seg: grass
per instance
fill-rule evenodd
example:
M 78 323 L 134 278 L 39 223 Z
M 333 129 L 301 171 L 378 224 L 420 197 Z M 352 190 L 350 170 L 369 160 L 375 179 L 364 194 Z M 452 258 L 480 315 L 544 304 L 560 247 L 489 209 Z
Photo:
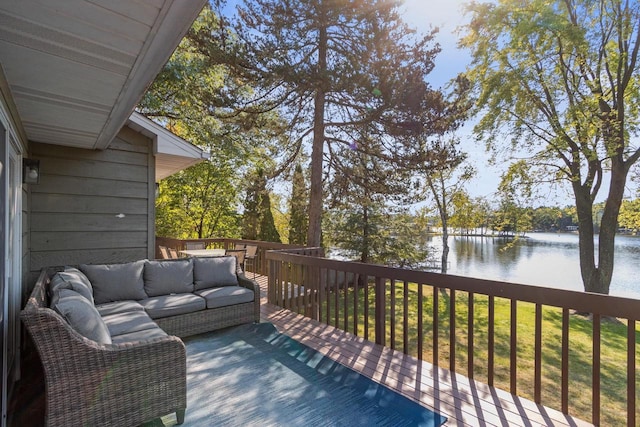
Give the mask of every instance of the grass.
M 603 320 L 601 326 L 601 425 L 625 425 L 627 409 L 626 395 L 627 387 L 627 324 L 617 320 Z M 581 419 L 591 421 L 592 405 L 592 321 L 586 317 L 571 314 L 569 337 L 569 413 Z M 418 352 L 418 285 L 386 282 L 386 313 L 385 344 L 416 357 Z M 356 294 L 353 288 L 330 294 L 322 306 L 321 319 L 327 323 L 375 341 L 374 286 L 370 285 L 367 293 L 368 313 L 365 313 L 365 290 L 361 287 Z M 545 306 L 542 311 L 542 405 L 561 410 L 561 369 L 562 309 Z M 517 395 L 534 400 L 535 304 L 517 301 L 516 334 L 517 338 L 516 375 Z M 434 363 L 436 357 L 440 366 L 449 368 L 451 351 L 450 342 L 450 320 L 451 294 L 441 290 L 438 300 L 438 355 L 433 354 L 432 338 L 434 305 L 433 288 L 423 284 L 423 359 Z M 511 300 L 495 298 L 495 332 L 495 353 L 494 386 L 511 392 L 510 373 Z M 488 337 L 489 325 L 489 301 L 487 296 L 473 294 L 473 378 L 482 382 L 489 383 L 487 364 L 489 349 Z M 469 338 L 468 320 L 470 297 L 468 293 L 455 292 L 455 371 L 468 376 Z M 408 340 L 404 343 L 404 295 L 408 298 L 407 321 Z M 636 344 L 636 366 L 640 366 L 640 344 Z M 636 325 L 636 343 L 640 343 L 640 325 Z M 365 329 L 364 317 L 368 315 L 368 328 Z M 395 340 L 391 342 L 392 323 Z M 640 399 L 636 399 L 636 408 L 640 408 Z M 636 384 L 640 381 L 637 373 Z

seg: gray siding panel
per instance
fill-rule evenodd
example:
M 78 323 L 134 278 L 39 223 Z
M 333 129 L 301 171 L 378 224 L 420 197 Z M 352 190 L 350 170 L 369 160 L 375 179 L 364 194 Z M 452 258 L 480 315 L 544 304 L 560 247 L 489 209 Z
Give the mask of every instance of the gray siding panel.
M 59 194 L 38 194 L 34 193 L 32 196 L 32 212 L 67 213 L 73 213 L 94 214 L 98 213 L 111 214 L 115 215 L 120 213 L 129 214 L 146 214 L 147 208 L 147 203 L 146 199 L 123 198 L 115 197 L 82 196 Z
M 80 181 L 77 176 L 58 176 L 50 176 L 42 180 L 34 194 L 53 194 L 60 193 L 70 195 L 91 195 L 95 196 L 145 198 L 147 194 L 147 182 L 127 182 L 126 185 L 114 185 L 114 181 L 110 179 L 82 178 Z
M 32 231 L 47 232 L 54 230 L 61 232 L 82 230 L 91 232 L 98 231 L 106 232 L 117 231 L 147 231 L 147 215 L 128 215 L 123 218 L 120 218 L 112 214 L 60 213 L 38 213 L 33 215 L 34 224 L 31 228 Z
M 107 150 L 100 151 L 86 150 L 45 144 L 31 143 L 31 157 L 40 160 L 41 175 L 40 184 L 31 186 L 30 205 L 30 271 L 35 272 L 46 266 L 73 265 L 88 263 L 123 262 L 146 258 L 153 243 L 153 203 L 153 190 L 154 162 L 151 140 L 125 127 Z
M 99 178 L 117 181 L 123 181 L 146 182 L 147 176 L 147 167 L 136 165 L 127 165 L 119 163 L 103 162 L 93 160 L 49 158 L 45 162 L 41 162 L 40 166 L 41 180 L 48 179 L 50 175 L 73 176 L 79 178 Z
M 32 239 L 32 245 L 46 251 L 84 249 L 90 250 L 95 249 L 126 248 L 146 247 L 147 236 L 146 231 L 142 232 L 88 232 L 84 231 L 68 232 L 37 232 Z
M 37 272 L 46 267 L 52 266 L 75 265 L 82 263 L 116 263 L 131 260 L 137 260 L 146 258 L 147 250 L 138 248 L 130 249 L 120 249 L 93 250 L 89 253 L 83 250 L 40 252 L 32 253 L 31 258 L 31 265 L 33 277 L 37 277 Z

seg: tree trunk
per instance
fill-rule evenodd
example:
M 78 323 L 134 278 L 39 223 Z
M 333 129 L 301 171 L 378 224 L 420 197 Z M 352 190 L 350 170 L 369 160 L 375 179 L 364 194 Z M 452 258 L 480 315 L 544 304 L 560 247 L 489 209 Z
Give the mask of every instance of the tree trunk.
M 593 205 L 588 190 L 578 184 L 574 185 L 574 193 L 576 197 L 576 204 L 579 228 L 579 241 L 580 269 L 585 291 L 604 294 L 609 294 L 614 265 L 615 236 L 617 229 L 617 219 L 621 204 L 624 191 L 624 183 L 626 179 L 626 170 L 623 164 L 617 164 L 614 160 L 612 164 L 610 188 L 600 224 L 598 242 L 597 265 L 594 238 L 594 230 L 592 209 Z
M 307 244 L 312 247 L 318 247 L 322 245 L 321 238 L 322 204 L 323 206 L 323 184 L 322 180 L 323 172 L 323 152 L 325 136 L 325 122 L 324 122 L 326 75 L 327 65 L 327 30 L 324 21 L 326 19 L 321 19 L 322 24 L 319 30 L 318 59 L 318 68 L 319 80 L 317 84 L 316 92 L 314 102 L 314 123 L 313 142 L 311 160 L 311 174 L 310 191 L 309 214 L 309 225 L 307 239 Z
M 360 261 L 363 263 L 369 263 L 369 238 L 370 240 L 369 232 L 368 209 L 365 205 L 363 208 L 363 244 Z
M 588 188 L 582 186 L 580 182 L 574 182 L 573 187 L 576 203 L 576 211 L 578 219 L 579 249 L 579 258 L 581 275 L 585 291 L 590 292 L 594 291 L 592 287 L 593 282 L 592 278 L 597 275 L 597 268 L 595 264 L 595 252 L 593 218 L 592 211 L 593 204 Z
M 442 235 L 442 242 L 443 244 L 441 260 L 441 274 L 447 274 L 448 258 L 449 249 L 448 242 L 448 229 L 446 219 L 443 218 Z
M 589 285 L 593 292 L 608 294 L 610 287 L 614 265 L 615 239 L 618 223 L 618 216 L 623 198 L 627 172 L 624 162 L 614 157 L 612 161 L 610 186 L 608 195 L 605 205 L 599 231 L 598 267 L 597 274 L 592 277 L 592 283 Z

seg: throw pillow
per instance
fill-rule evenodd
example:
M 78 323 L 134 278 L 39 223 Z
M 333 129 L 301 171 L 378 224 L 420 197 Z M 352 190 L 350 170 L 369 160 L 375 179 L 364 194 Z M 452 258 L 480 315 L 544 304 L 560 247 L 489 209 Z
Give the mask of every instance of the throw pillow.
M 93 290 L 92 286 L 88 278 L 82 272 L 75 268 L 67 267 L 65 270 L 57 273 L 52 277 L 49 287 L 50 296 L 53 297 L 60 289 L 70 289 L 76 291 L 93 304 L 94 303 Z
M 186 259 L 182 260 L 146 261 L 144 269 L 144 287 L 146 294 L 150 297 L 174 294 L 190 293 L 194 291 L 193 280 L 193 264 L 191 259 Z
M 100 344 L 112 344 L 111 337 L 107 327 L 94 305 L 77 292 L 69 289 L 60 289 L 57 293 L 56 297 L 52 302 L 52 308 L 56 311 L 70 324 L 72 328 L 85 337 Z
M 143 270 L 146 260 L 120 264 L 86 265 L 81 265 L 80 269 L 89 279 L 93 287 L 95 304 L 102 304 L 115 301 L 130 300 L 141 300 L 147 298 L 144 288 L 143 274 Z
M 236 271 L 236 256 L 225 256 L 223 257 L 209 257 L 211 258 L 200 257 L 194 258 L 193 265 L 195 291 L 212 287 L 227 286 L 238 286 L 238 281 Z

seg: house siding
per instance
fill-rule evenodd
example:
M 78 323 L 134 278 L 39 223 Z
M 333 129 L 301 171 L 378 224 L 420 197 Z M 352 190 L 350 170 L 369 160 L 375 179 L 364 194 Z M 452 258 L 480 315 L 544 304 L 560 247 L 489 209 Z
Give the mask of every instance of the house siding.
M 152 140 L 124 126 L 108 149 L 99 151 L 36 143 L 31 143 L 31 157 L 40 160 L 40 184 L 31 186 L 30 223 L 30 268 L 32 280 L 43 267 L 87 263 L 113 263 L 148 258 L 153 247 L 154 225 L 154 200 L 155 184 L 153 178 L 155 171 Z

